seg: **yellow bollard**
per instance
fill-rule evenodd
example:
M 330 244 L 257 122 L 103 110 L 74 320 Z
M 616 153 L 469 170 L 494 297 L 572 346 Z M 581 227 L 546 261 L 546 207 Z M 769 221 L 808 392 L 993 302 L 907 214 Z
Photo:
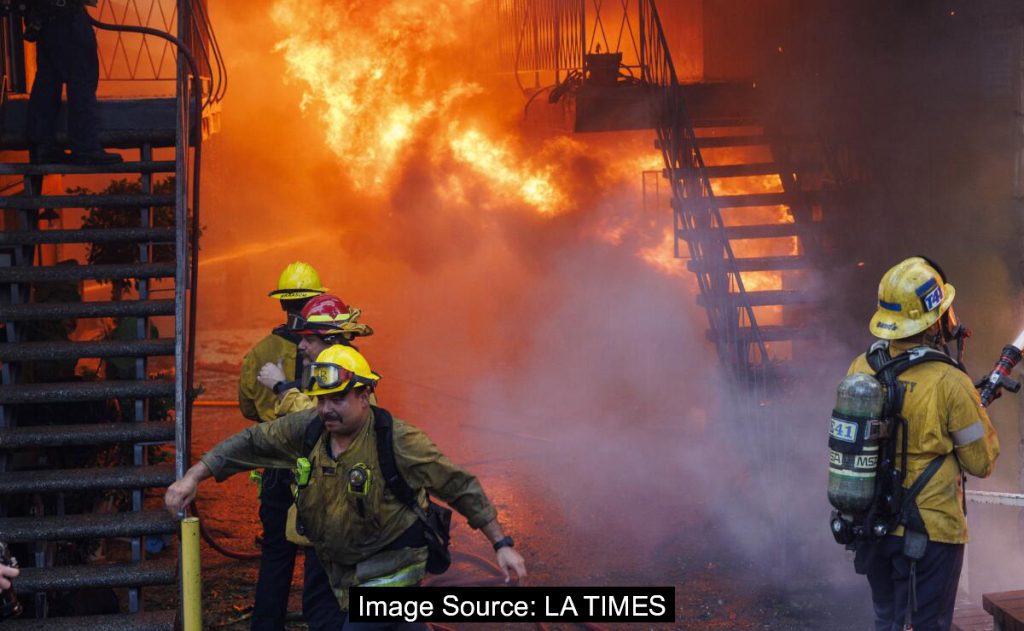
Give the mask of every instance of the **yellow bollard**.
M 202 613 L 200 544 L 199 519 L 195 517 L 189 517 L 182 520 L 181 525 L 181 571 L 182 627 L 183 631 L 202 631 Z

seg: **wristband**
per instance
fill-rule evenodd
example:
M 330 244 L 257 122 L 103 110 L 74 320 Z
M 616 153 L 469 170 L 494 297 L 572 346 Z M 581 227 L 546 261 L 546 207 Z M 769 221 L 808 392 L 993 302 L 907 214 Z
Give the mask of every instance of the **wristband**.
M 514 542 L 511 536 L 506 536 L 501 539 L 493 544 L 493 547 L 496 552 L 502 548 L 507 547 L 514 547 Z
M 273 385 L 272 390 L 274 394 L 279 396 L 281 393 L 289 389 L 289 384 L 285 381 L 279 381 Z

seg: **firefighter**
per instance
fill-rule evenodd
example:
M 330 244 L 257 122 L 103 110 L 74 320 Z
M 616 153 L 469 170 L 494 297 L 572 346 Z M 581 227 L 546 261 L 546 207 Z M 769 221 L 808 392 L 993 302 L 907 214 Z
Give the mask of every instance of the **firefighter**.
M 334 344 L 352 345 L 353 338 L 373 335 L 373 328 L 358 322 L 362 312 L 357 308 L 348 306 L 339 297 L 329 294 L 322 294 L 311 299 L 303 308 L 298 318 L 294 318 L 288 323 L 291 333 L 300 337 L 297 348 L 307 361 L 314 362 L 321 351 Z M 293 412 L 314 407 L 316 402 L 298 389 L 298 380 L 289 380 L 280 363 L 268 362 L 259 370 L 257 378 L 264 386 L 272 390 L 277 397 L 275 413 L 278 417 Z
M 911 366 L 898 376 L 904 395 L 901 413 L 906 420 L 907 448 L 904 487 L 909 490 L 934 460 L 936 468 L 915 499 L 928 539 L 921 558 L 914 560 L 906 555 L 903 526 L 883 537 L 862 542 L 857 549 L 857 570 L 867 575 L 872 594 L 877 631 L 897 631 L 910 623 L 915 631 L 949 630 L 968 532 L 963 507 L 962 471 L 983 478 L 991 474 L 999 451 L 998 438 L 969 376 L 960 367 L 959 358 L 951 362 L 930 361 Z M 877 309 L 870 322 L 871 334 L 887 343 L 887 354 L 893 357 L 923 346 L 945 351 L 962 330 L 951 307 L 956 291 L 933 262 L 921 257 L 910 257 L 887 271 L 879 284 Z M 848 373 L 875 374 L 865 353 L 853 361 Z
M 475 477 L 450 462 L 420 429 L 392 417 L 388 411 L 371 405 L 369 398 L 380 378 L 356 349 L 336 344 L 323 351 L 303 375 L 303 391 L 317 397 L 317 408 L 287 415 L 273 423 L 254 426 L 218 444 L 166 491 L 165 504 L 172 513 L 182 510 L 194 499 L 199 482 L 213 475 L 218 481 L 257 465 L 282 466 L 308 458 L 309 483 L 300 489 L 296 502 L 305 533 L 313 543 L 327 573 L 342 610 L 348 611 L 349 588 L 355 585 L 418 585 L 431 558 L 421 514 L 428 508 L 427 491 L 431 491 L 468 519 L 470 527 L 481 530 L 496 550 L 497 562 L 508 582 L 512 572 L 521 580 L 526 576 L 525 563 L 497 521 L 497 512 Z M 391 461 L 415 498 L 409 505 L 403 504 L 386 478 L 381 427 L 391 428 Z
M 260 565 L 257 581 L 251 630 L 256 631 L 281 631 L 284 627 L 297 546 L 286 539 L 285 533 L 288 511 L 293 501 L 291 488 L 292 476 L 290 468 L 268 468 L 262 472 L 259 514 L 263 530 Z M 244 357 L 239 384 L 239 407 L 244 417 L 262 424 L 276 420 L 276 396 L 258 382 L 257 374 L 260 367 L 269 362 L 280 363 L 283 371 L 297 379 L 301 373 L 303 362 L 298 347 L 300 338 L 292 333 L 286 324 L 277 327 L 250 350 Z M 268 295 L 278 299 L 289 320 L 296 319 L 307 302 L 326 291 L 316 270 L 305 262 L 297 261 L 286 266 L 279 276 L 277 288 Z M 317 584 L 316 578 L 324 573 L 314 571 L 318 559 L 308 556 L 304 562 L 309 567 L 304 578 L 303 601 L 304 613 L 312 628 L 321 628 L 324 620 L 341 619 L 327 586 Z

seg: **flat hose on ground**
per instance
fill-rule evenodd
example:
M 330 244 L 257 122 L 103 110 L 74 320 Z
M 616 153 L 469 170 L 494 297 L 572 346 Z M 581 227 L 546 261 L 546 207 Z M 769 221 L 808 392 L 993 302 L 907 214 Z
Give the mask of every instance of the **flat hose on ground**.
M 203 520 L 200 518 L 200 533 L 203 540 L 212 548 L 223 556 L 239 560 L 252 560 L 261 558 L 261 552 L 256 551 L 252 552 L 241 552 L 229 549 L 218 543 L 208 531 Z M 192 501 L 192 512 L 198 518 L 200 515 L 196 502 Z

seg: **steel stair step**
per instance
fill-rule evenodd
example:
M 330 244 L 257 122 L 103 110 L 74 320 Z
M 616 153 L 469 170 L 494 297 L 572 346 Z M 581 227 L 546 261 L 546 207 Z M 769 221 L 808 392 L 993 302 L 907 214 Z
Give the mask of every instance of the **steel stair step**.
M 773 206 L 777 205 L 798 206 L 811 205 L 821 203 L 824 196 L 821 191 L 804 191 L 797 193 L 786 192 L 714 196 L 714 203 L 719 208 L 731 208 L 761 206 Z
M 780 173 L 781 169 L 780 165 L 775 162 L 760 162 L 756 163 L 707 166 L 704 169 L 709 178 L 725 178 L 770 175 L 776 175 Z M 806 166 L 803 166 L 789 169 L 803 172 L 806 170 Z
M 110 317 L 137 317 L 175 315 L 174 300 L 166 300 L 138 300 L 54 303 L 8 304 L 0 306 L 0 321 L 62 320 L 66 319 Z
M 4 622 L 4 631 L 81 631 L 87 629 L 91 631 L 177 631 L 177 611 L 148 611 L 134 614 L 122 614 L 69 617 L 60 617 L 40 619 L 9 619 Z
M 70 540 L 90 538 L 125 537 L 170 534 L 177 532 L 179 521 L 165 510 L 155 510 L 142 512 L 124 513 L 92 513 L 58 516 L 30 517 L 0 518 L 0 541 L 13 542 L 29 542 L 43 540 Z
M 811 304 L 822 302 L 820 296 L 799 290 L 767 290 L 765 291 L 750 291 L 744 292 L 751 306 L 765 306 Z M 728 298 L 731 306 L 740 306 L 744 303 L 739 293 L 730 293 Z M 697 295 L 697 304 L 705 307 L 709 302 L 706 295 Z M 0 439 L 0 445 L 2 445 L 2 439 Z
M 791 223 L 765 224 L 760 224 L 740 226 L 731 226 L 724 228 L 726 237 L 731 240 L 747 239 L 776 238 L 795 236 L 803 236 L 819 227 L 819 223 Z M 679 239 L 703 241 L 717 238 L 717 229 L 689 230 L 680 228 L 677 232 Z
M 723 209 L 763 206 L 775 206 L 782 205 L 798 207 L 823 203 L 826 197 L 823 191 L 804 191 L 797 193 L 782 192 L 728 195 L 721 195 L 710 198 L 672 199 L 672 207 L 683 212 L 690 212 L 712 206 Z
M 0 268 L 0 283 L 74 281 L 93 279 L 134 278 L 166 278 L 175 276 L 175 263 L 164 263 L 116 264 L 88 265 L 27 266 Z
M 763 162 L 761 163 L 737 164 L 709 166 L 705 166 L 704 171 L 709 178 L 725 178 L 755 176 L 779 174 L 779 168 L 777 164 L 773 162 Z
M 42 175 L 59 174 L 63 175 L 82 174 L 156 173 L 175 173 L 176 163 L 172 160 L 167 161 L 156 161 L 124 162 L 119 164 L 103 165 L 81 165 L 60 163 L 54 164 L 8 163 L 0 164 L 0 175 Z
M 173 465 L 151 465 L 134 467 L 113 467 L 82 469 L 55 469 L 5 472 L 0 478 L 0 494 L 29 493 L 47 493 L 115 489 L 131 489 L 157 487 L 166 487 L 175 481 L 175 473 Z
M 173 243 L 175 239 L 175 228 L 111 228 L 109 229 L 50 230 L 24 230 L 4 232 L 0 232 L 0 245 L 25 245 L 79 243 L 147 242 L 160 243 Z
M 170 206 L 175 206 L 176 197 L 172 195 L 137 194 L 129 195 L 109 195 L 93 194 L 91 195 L 32 196 L 16 196 L 0 197 L 0 209 L 81 208 L 90 208 L 94 207 L 109 208 L 119 207 L 128 208 L 136 208 Z
M 175 423 L 171 421 L 156 422 L 146 421 L 144 422 L 118 422 L 82 425 L 58 425 L 4 428 L 0 429 L 0 449 L 17 449 L 31 447 L 52 447 L 113 444 L 120 443 L 147 443 L 170 442 L 175 439 Z
M 140 399 L 154 397 L 175 397 L 174 385 L 173 381 L 151 380 L 123 380 L 118 381 L 72 382 L 25 384 L 7 385 L 0 386 L 0 404 L 50 403 L 101 400 L 117 398 Z
M 78 358 L 132 357 L 162 356 L 173 355 L 175 351 L 175 338 L 155 339 L 82 341 L 61 341 L 15 342 L 5 344 L 0 352 L 4 360 L 9 362 L 30 361 L 45 361 Z
M 780 256 L 776 257 L 761 257 L 739 258 L 733 259 L 736 271 L 742 272 L 761 271 L 773 271 L 806 269 L 810 267 L 806 258 L 802 256 Z M 687 268 L 694 273 L 708 273 L 720 269 L 729 269 L 724 258 L 710 261 L 703 261 L 691 260 L 687 261 Z
M 103 587 L 127 587 L 174 584 L 177 576 L 177 564 L 175 560 L 161 560 L 135 563 L 121 563 L 101 565 L 84 565 L 41 568 L 23 568 L 17 580 L 17 591 L 24 592 L 56 591 L 84 589 Z
M 696 138 L 696 143 L 699 148 L 716 148 L 765 145 L 769 144 L 768 138 L 763 135 L 729 135 L 727 136 L 705 136 Z

